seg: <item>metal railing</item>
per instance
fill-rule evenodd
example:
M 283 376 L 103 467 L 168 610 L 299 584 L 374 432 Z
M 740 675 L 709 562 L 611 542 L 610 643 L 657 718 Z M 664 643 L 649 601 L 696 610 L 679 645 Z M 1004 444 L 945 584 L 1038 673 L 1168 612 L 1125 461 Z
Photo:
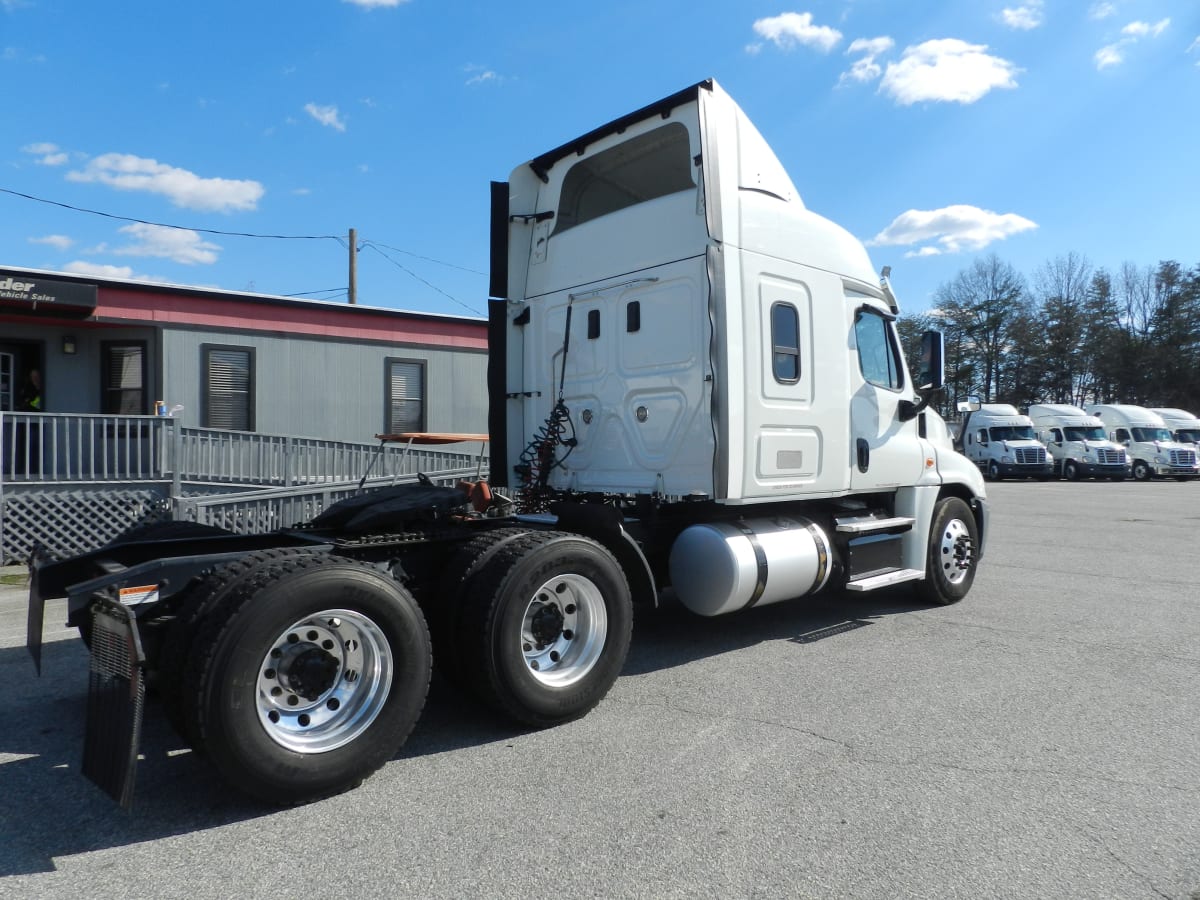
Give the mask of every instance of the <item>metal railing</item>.
M 371 485 L 405 482 L 422 473 L 441 481 L 487 474 L 487 447 L 469 451 L 252 433 L 189 427 L 167 417 L 18 413 L 0 412 L 0 564 L 25 558 L 34 542 L 64 554 L 100 544 L 147 517 L 186 517 L 244 531 L 267 530 L 305 520 L 335 499 L 349 495 L 369 472 Z
M 181 498 L 176 501 L 174 518 L 225 528 L 240 533 L 261 533 L 306 522 L 334 503 L 359 493 L 361 484 L 358 479 L 303 487 L 272 488 L 231 494 Z M 460 480 L 476 478 L 477 466 L 423 473 L 434 483 L 452 485 Z M 367 479 L 362 489 L 367 491 L 394 484 L 415 482 L 416 474 Z

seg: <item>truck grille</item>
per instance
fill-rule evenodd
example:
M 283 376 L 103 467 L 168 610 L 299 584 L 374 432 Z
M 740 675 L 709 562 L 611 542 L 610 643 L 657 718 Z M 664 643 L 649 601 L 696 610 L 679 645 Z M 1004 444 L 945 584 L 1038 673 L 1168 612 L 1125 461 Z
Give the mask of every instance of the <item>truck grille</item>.
M 1124 465 L 1126 461 L 1124 450 L 1118 449 L 1099 449 L 1097 452 L 1097 462 L 1101 465 Z
M 1194 468 L 1196 464 L 1196 458 L 1195 451 L 1191 450 L 1174 449 L 1170 451 L 1170 463 L 1172 467 Z
M 1015 451 L 1015 460 L 1017 464 L 1028 465 L 1044 465 L 1046 462 L 1046 452 L 1044 448 L 1039 447 L 1037 448 L 1017 448 Z

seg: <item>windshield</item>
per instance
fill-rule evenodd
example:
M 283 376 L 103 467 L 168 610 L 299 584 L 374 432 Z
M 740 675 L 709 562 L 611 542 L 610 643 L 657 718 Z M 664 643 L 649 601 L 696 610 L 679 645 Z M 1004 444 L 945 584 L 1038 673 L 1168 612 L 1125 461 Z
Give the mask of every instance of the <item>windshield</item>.
M 1176 438 L 1179 442 L 1190 443 L 1200 443 L 1200 428 L 1185 428 L 1175 432 Z
M 1140 442 L 1171 441 L 1171 434 L 1167 429 L 1163 428 L 1139 427 L 1134 427 L 1131 429 L 1134 440 Z
M 1000 441 L 1023 440 L 1034 440 L 1034 435 L 1032 426 L 1020 425 L 1012 426 L 997 426 L 989 428 L 989 435 L 991 440 Z
M 1102 427 L 1098 426 L 1070 426 L 1064 428 L 1065 439 L 1069 441 L 1101 441 L 1106 439 Z

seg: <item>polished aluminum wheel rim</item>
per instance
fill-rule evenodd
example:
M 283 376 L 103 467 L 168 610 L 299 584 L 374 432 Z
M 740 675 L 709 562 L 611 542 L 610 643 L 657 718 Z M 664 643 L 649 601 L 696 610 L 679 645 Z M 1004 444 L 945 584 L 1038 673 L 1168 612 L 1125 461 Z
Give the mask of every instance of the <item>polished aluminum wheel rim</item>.
M 362 614 L 344 609 L 330 609 L 299 620 L 280 633 L 261 663 L 257 683 L 258 718 L 273 741 L 290 750 L 307 754 L 329 752 L 354 740 L 370 726 L 386 703 L 392 681 L 394 667 L 390 646 L 380 626 Z
M 955 585 L 962 583 L 969 573 L 973 560 L 973 544 L 968 527 L 961 519 L 953 519 L 944 526 L 939 543 L 939 558 L 943 574 L 948 582 Z
M 572 574 L 563 574 L 550 579 L 537 590 L 528 604 L 523 617 L 521 629 L 521 648 L 527 669 L 538 682 L 551 687 L 565 687 L 582 679 L 595 665 L 602 653 L 607 636 L 608 622 L 603 596 L 597 586 L 588 578 Z

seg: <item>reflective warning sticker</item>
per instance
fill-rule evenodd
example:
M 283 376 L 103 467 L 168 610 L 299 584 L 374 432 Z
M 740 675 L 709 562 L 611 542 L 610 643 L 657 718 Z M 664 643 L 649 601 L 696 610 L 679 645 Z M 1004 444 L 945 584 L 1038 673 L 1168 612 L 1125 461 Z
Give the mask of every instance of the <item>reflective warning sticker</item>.
M 121 604 L 127 606 L 134 606 L 159 600 L 159 590 L 158 585 L 122 587 L 119 592 L 119 599 Z

